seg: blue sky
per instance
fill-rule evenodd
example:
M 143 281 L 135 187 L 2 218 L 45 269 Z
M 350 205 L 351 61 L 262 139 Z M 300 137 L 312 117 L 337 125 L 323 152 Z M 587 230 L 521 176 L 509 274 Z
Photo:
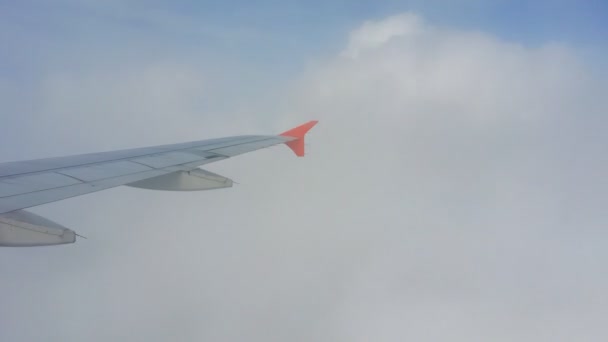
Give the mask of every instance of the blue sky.
M 514 43 L 532 46 L 558 42 L 576 47 L 579 54 L 586 55 L 598 65 L 603 64 L 608 32 L 608 5 L 602 0 L 512 1 L 497 0 L 421 1 L 345 1 L 171 1 L 86 1 L 66 0 L 55 2 L 29 1 L 0 2 L 0 23 L 3 52 L 0 56 L 0 76 L 18 88 L 20 84 L 30 84 L 51 70 L 88 68 L 125 65 L 146 59 L 169 60 L 182 59 L 186 62 L 214 65 L 244 82 L 268 79 L 275 84 L 288 82 L 310 63 L 334 54 L 343 48 L 348 33 L 364 21 L 378 19 L 401 12 L 414 11 L 436 26 L 454 29 L 482 31 Z
M 512 1 L 493 0 L 427 1 L 264 1 L 111 1 L 107 2 L 77 1 L 44 2 L 30 1 L 0 3 L 3 29 L 4 59 L 14 57 L 13 63 L 26 63 L 38 57 L 43 58 L 56 47 L 79 50 L 102 46 L 120 46 L 121 42 L 139 39 L 162 50 L 177 46 L 198 48 L 202 45 L 222 58 L 248 59 L 277 66 L 294 63 L 332 51 L 345 34 L 365 20 L 375 19 L 406 11 L 418 12 L 436 25 L 453 28 L 472 29 L 492 33 L 507 40 L 525 44 L 536 45 L 548 42 L 561 42 L 588 48 L 598 45 L 605 46 L 608 33 L 608 5 L 602 0 Z M 25 56 L 21 49 L 33 49 L 35 56 Z
M 241 104 L 249 100 L 275 102 L 278 93 L 311 66 L 320 63 L 343 50 L 347 43 L 349 33 L 365 21 L 378 20 L 395 14 L 412 11 L 437 27 L 449 30 L 478 31 L 508 42 L 532 48 L 555 43 L 572 47 L 576 54 L 588 61 L 588 67 L 605 74 L 608 69 L 604 56 L 607 47 L 608 25 L 608 5 L 601 0 L 513 1 L 494 0 L 424 1 L 345 1 L 177 1 L 91 1 L 65 0 L 54 2 L 26 0 L 18 2 L 0 1 L 0 42 L 4 50 L 0 57 L 0 77 L 10 93 L 25 97 L 36 96 L 34 92 L 49 75 L 66 72 L 85 72 L 98 69 L 129 70 L 134 66 L 166 62 L 196 65 L 207 73 L 216 75 L 215 92 L 225 96 L 208 98 L 206 109 L 214 112 L 238 103 L 227 98 L 238 97 Z M 26 101 L 8 101 L 5 106 L 9 111 L 26 115 L 36 109 Z M 19 120 L 13 120 L 17 128 Z
M 119 13 L 121 8 L 130 12 L 165 11 L 202 19 L 202 25 L 210 24 L 228 29 L 243 27 L 250 29 L 275 30 L 285 33 L 302 35 L 308 33 L 318 37 L 319 33 L 349 28 L 362 20 L 384 17 L 391 14 L 407 11 L 419 12 L 434 22 L 484 30 L 526 41 L 534 41 L 540 39 L 598 42 L 604 42 L 602 38 L 608 29 L 605 23 L 608 16 L 608 5 L 602 0 L 565 0 L 549 1 L 499 0 L 421 1 L 417 0 L 409 1 L 386 0 L 382 1 L 288 1 L 265 0 L 256 2 L 242 1 L 113 1 L 96 3 L 92 1 L 68 1 L 50 2 L 26 1 L 15 3 L 5 2 L 2 6 L 5 19 L 26 20 L 30 18 L 35 20 L 34 27 L 49 29 L 58 24 L 55 20 L 60 18 L 66 25 L 81 20 L 110 19 L 108 15 L 115 15 L 114 23 L 120 23 L 119 16 L 129 20 L 128 13 Z M 124 25 L 137 26 L 137 21 L 123 20 Z

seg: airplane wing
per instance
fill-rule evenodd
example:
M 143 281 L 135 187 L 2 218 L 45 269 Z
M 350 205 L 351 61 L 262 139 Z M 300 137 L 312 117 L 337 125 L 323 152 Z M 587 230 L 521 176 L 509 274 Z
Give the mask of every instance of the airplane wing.
M 147 189 L 181 191 L 197 191 L 231 187 L 232 183 L 231 179 L 197 168 L 203 165 L 275 145 L 286 144 L 299 157 L 304 156 L 304 136 L 318 121 L 312 121 L 278 135 L 259 135 L 239 136 L 152 147 L 16 162 L 0 163 L 0 246 L 30 246 L 51 245 L 75 242 L 77 234 L 58 224 L 33 214 L 22 209 L 123 185 Z

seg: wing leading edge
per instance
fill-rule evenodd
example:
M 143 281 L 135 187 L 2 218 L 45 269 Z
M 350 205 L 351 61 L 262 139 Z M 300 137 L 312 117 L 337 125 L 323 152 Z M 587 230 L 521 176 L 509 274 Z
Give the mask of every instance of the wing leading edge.
M 75 234 L 70 230 L 47 220 L 43 221 L 22 209 L 123 185 L 156 190 L 196 191 L 231 187 L 233 182 L 229 179 L 198 168 L 200 166 L 278 144 L 286 144 L 299 157 L 304 156 L 304 136 L 318 121 L 312 121 L 278 135 L 264 135 L 239 136 L 152 147 L 19 162 L 0 163 L 0 246 L 31 246 L 70 243 L 75 241 Z

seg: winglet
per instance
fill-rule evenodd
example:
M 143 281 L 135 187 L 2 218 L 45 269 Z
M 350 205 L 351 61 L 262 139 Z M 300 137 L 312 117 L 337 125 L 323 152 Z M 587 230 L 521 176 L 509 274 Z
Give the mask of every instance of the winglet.
M 303 157 L 305 153 L 305 144 L 304 139 L 307 132 L 319 122 L 315 120 L 313 120 L 287 131 L 280 134 L 280 136 L 295 138 L 296 139 L 284 143 L 299 157 Z

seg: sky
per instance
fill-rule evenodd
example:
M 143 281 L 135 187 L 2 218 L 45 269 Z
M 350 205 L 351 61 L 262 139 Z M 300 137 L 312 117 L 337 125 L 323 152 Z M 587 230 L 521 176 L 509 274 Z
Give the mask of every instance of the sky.
M 30 209 L 89 238 L 73 245 L 0 250 L 0 291 L 4 294 L 0 312 L 0 341 L 448 341 L 605 341 L 608 337 L 607 257 L 608 143 L 606 40 L 608 8 L 602 1 L 284 1 L 123 1 L 61 0 L 52 3 L 41 1 L 0 2 L 0 162 L 172 143 L 241 134 L 273 134 L 315 118 L 321 122 L 309 135 L 306 158 L 298 159 L 281 145 L 210 165 L 205 168 L 238 181 L 232 189 L 189 193 L 159 192 L 121 187 Z

